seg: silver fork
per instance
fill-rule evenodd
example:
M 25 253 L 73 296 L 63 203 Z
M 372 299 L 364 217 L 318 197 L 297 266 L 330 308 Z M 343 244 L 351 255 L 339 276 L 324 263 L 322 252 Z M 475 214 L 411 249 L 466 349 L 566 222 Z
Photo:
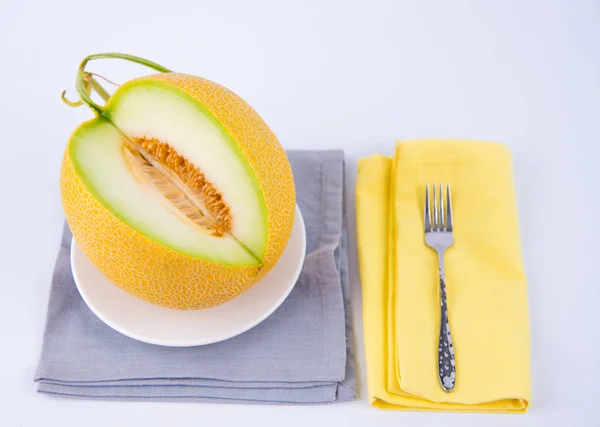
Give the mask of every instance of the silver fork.
M 439 185 L 439 203 L 436 194 L 437 184 L 433 184 L 433 212 L 431 212 L 431 204 L 429 194 L 429 185 L 426 186 L 424 217 L 426 244 L 435 250 L 438 254 L 441 304 L 441 319 L 438 354 L 438 373 L 441 386 L 446 392 L 450 392 L 454 387 L 456 378 L 455 354 L 453 345 L 448 316 L 444 262 L 444 254 L 446 249 L 453 245 L 454 241 L 453 234 L 453 223 L 450 186 L 446 185 L 446 209 L 444 205 L 443 186 Z

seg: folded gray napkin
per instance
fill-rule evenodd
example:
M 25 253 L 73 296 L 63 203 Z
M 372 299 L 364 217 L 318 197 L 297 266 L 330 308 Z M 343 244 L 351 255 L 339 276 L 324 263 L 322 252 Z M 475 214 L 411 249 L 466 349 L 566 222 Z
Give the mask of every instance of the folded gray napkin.
M 307 255 L 300 278 L 286 301 L 265 321 L 243 334 L 222 342 L 204 346 L 183 348 L 162 347 L 136 341 L 118 333 L 99 320 L 85 305 L 74 284 L 69 259 L 71 232 L 65 228 L 51 286 L 47 320 L 40 362 L 35 374 L 39 392 L 87 398 L 124 400 L 177 400 L 258 403 L 324 403 L 355 399 L 356 387 L 352 329 L 349 317 L 346 250 L 346 233 L 343 203 L 344 163 L 343 153 L 339 151 L 312 152 L 293 151 L 288 153 L 295 177 L 298 202 L 306 224 L 307 238 Z

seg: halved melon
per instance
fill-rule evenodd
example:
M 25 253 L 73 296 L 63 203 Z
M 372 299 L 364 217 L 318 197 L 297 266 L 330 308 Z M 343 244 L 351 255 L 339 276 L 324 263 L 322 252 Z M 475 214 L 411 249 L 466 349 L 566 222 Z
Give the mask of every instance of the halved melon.
M 250 287 L 276 263 L 286 246 L 294 220 L 295 196 L 293 176 L 285 153 L 273 133 L 253 109 L 240 98 L 220 85 L 197 77 L 175 73 L 165 73 L 137 79 L 120 86 L 110 99 L 99 116 L 83 124 L 73 133 L 64 157 L 61 174 L 61 193 L 67 220 L 76 240 L 89 259 L 112 281 L 126 291 L 150 303 L 181 309 L 205 308 L 230 300 Z

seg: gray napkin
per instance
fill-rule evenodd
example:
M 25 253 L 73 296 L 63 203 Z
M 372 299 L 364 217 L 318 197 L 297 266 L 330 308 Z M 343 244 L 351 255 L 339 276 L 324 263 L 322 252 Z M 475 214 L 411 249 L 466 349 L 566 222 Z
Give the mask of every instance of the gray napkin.
M 35 374 L 39 392 L 87 398 L 126 400 L 178 400 L 259 403 L 301 403 L 310 404 L 354 400 L 356 392 L 356 381 L 353 348 L 353 335 L 349 317 L 346 248 L 346 230 L 343 204 L 344 160 L 342 151 L 305 152 L 293 151 L 288 153 L 295 177 L 298 202 L 306 224 L 307 238 L 307 255 L 300 278 L 286 301 L 265 321 L 243 334 L 222 342 L 204 346 L 183 348 L 162 347 L 135 341 L 113 330 L 97 318 L 85 305 L 74 284 L 69 259 L 71 236 L 69 229 L 65 229 L 52 281 L 46 326 L 40 362 Z

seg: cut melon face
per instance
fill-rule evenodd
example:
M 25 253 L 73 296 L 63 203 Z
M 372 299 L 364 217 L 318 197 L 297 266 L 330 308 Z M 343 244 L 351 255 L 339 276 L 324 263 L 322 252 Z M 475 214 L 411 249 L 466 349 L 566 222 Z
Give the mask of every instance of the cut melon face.
M 236 144 L 219 123 L 202 105 L 181 91 L 160 82 L 143 83 L 136 82 L 121 86 L 106 106 L 106 118 L 97 118 L 84 124 L 74 133 L 69 145 L 69 153 L 73 166 L 88 189 L 104 207 L 134 230 L 168 248 L 185 255 L 226 265 L 241 266 L 261 264 L 265 255 L 268 229 L 267 211 L 263 195 L 254 172 Z

